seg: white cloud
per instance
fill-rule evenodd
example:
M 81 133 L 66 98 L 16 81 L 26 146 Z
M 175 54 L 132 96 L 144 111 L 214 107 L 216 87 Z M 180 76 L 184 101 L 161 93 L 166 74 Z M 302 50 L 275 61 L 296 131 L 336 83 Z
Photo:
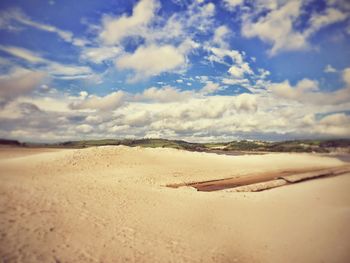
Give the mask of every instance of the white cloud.
M 47 61 L 38 55 L 33 52 L 29 51 L 29 50 L 18 47 L 12 46 L 4 46 L 0 45 L 0 50 L 10 54 L 13 56 L 23 59 L 31 63 L 43 63 L 47 62 Z
M 136 52 L 146 48 L 157 47 L 176 47 L 181 54 L 184 54 L 195 48 L 199 47 L 199 43 L 195 43 L 193 39 L 198 32 L 206 32 L 211 30 L 213 22 L 212 18 L 215 12 L 215 5 L 212 3 L 204 3 L 194 2 L 187 6 L 186 10 L 180 12 L 176 12 L 169 17 L 165 18 L 158 15 L 157 12 L 160 7 L 160 2 L 156 0 L 140 0 L 134 7 L 131 15 L 124 14 L 120 16 L 116 17 L 109 15 L 103 17 L 101 26 L 96 26 L 98 30 L 97 46 L 83 50 L 82 58 L 98 63 L 115 59 L 119 50 L 121 51 L 119 55 L 128 58 L 134 54 L 123 54 L 123 40 L 131 40 L 139 44 L 141 39 L 143 44 L 137 46 Z
M 229 68 L 228 72 L 235 78 L 243 78 L 245 74 L 253 74 L 253 73 L 248 63 L 247 64 L 246 62 L 239 65 L 234 65 Z
M 328 126 L 337 126 L 345 124 L 350 124 L 350 116 L 347 115 L 343 113 L 335 113 L 337 114 L 333 114 L 326 116 L 319 121 L 320 124 Z
M 222 49 L 228 49 L 229 46 L 227 41 L 226 39 L 230 33 L 230 31 L 227 26 L 223 25 L 215 29 L 213 39 L 213 44 L 216 45 Z
M 140 111 L 130 112 L 129 114 L 125 115 L 123 121 L 124 125 L 136 127 L 142 127 L 148 125 L 151 121 L 151 115 L 149 111 L 142 110 Z
M 42 72 L 27 70 L 27 69 L 16 67 L 18 68 L 13 68 L 10 72 L 5 75 L 0 75 L 0 104 L 5 103 L 17 97 L 29 94 L 31 92 L 36 88 L 45 80 L 46 74 Z
M 309 46 L 303 34 L 294 30 L 293 25 L 296 20 L 299 16 L 301 11 L 301 1 L 297 0 L 288 1 L 272 10 L 266 15 L 259 18 L 256 22 L 251 20 L 251 16 L 246 16 L 243 21 L 242 32 L 243 36 L 250 38 L 253 37 L 258 37 L 263 41 L 273 44 L 269 54 L 274 55 L 282 50 L 293 50 L 304 49 Z
M 44 58 L 38 54 L 33 52 L 29 50 L 18 47 L 12 46 L 0 46 L 0 50 L 8 53 L 13 56 L 17 57 L 26 61 L 32 64 L 40 64 L 37 68 L 51 76 L 51 77 L 63 79 L 92 79 L 90 80 L 98 79 L 96 74 L 94 74 L 91 68 L 87 66 L 83 66 L 71 65 L 63 64 L 51 61 Z
M 347 87 L 350 87 L 350 67 L 349 67 L 345 69 L 344 69 L 342 73 L 342 77 L 344 82 L 346 83 Z
M 126 94 L 121 105 L 117 102 L 112 102 L 109 107 L 103 106 L 111 96 L 97 97 L 83 92 L 77 96 L 61 98 L 62 103 L 69 104 L 74 101 L 76 107 L 89 110 L 68 109 L 68 111 L 56 112 L 54 107 L 48 107 L 56 102 L 42 97 L 31 101 L 17 100 L 10 103 L 0 110 L 0 120 L 3 125 L 0 134 L 23 139 L 34 138 L 38 140 L 51 140 L 79 139 L 84 132 L 84 138 L 103 138 L 113 136 L 117 132 L 119 137 L 142 137 L 152 135 L 176 139 L 185 139 L 194 141 L 213 140 L 228 140 L 239 137 L 244 138 L 267 138 L 276 137 L 291 138 L 297 136 L 336 136 L 340 137 L 349 135 L 349 116 L 343 113 L 328 113 L 347 109 L 348 105 L 325 105 L 321 108 L 317 105 L 292 101 L 288 101 L 264 94 L 243 94 L 235 96 L 206 96 L 198 92 L 190 94 L 185 98 L 171 101 L 166 99 L 166 89 L 160 88 L 159 92 L 154 88 L 150 94 L 150 99 L 145 101 L 145 98 L 135 97 Z M 321 120 L 314 118 L 316 114 L 326 115 Z M 46 138 L 37 136 L 43 133 L 47 134 Z M 173 88 L 178 93 L 168 95 L 174 96 L 182 92 Z M 57 130 L 56 126 L 60 125 L 63 129 Z M 308 87 L 307 83 L 299 86 Z M 34 105 L 40 105 L 39 109 Z
M 56 34 L 63 40 L 77 46 L 81 46 L 85 45 L 88 41 L 83 39 L 75 38 L 72 32 L 60 29 L 54 26 L 34 21 L 28 17 L 19 9 L 9 9 L 3 11 L 0 15 L 1 19 L 0 20 L 0 28 L 10 29 L 12 28 L 16 28 L 16 25 L 12 25 L 12 20 L 23 25 L 38 29 L 39 30 L 54 33 Z
M 315 128 L 314 128 L 317 133 L 322 134 L 335 136 L 344 137 L 349 137 L 350 135 L 350 116 L 343 113 L 338 113 L 334 114 L 328 115 L 323 118 L 317 123 L 315 123 Z
M 271 91 L 280 97 L 290 99 L 298 99 L 302 97 L 303 97 L 305 92 L 314 91 L 318 90 L 318 82 L 307 79 L 303 79 L 297 83 L 295 87 L 291 86 L 288 80 L 281 83 L 275 83 L 270 86 Z
M 171 122 L 176 118 L 178 122 L 183 122 L 183 124 L 190 121 L 207 119 L 220 118 L 223 114 L 231 109 L 234 109 L 234 98 L 226 96 L 208 96 L 210 97 L 198 98 L 194 98 L 181 102 L 177 102 L 170 105 L 164 105 L 158 112 L 158 118 L 165 119 Z
M 215 83 L 211 81 L 207 81 L 205 85 L 200 91 L 200 93 L 205 94 L 205 95 L 214 93 L 219 90 L 220 90 L 220 85 L 217 83 Z
M 78 125 L 76 128 L 76 131 L 82 133 L 91 133 L 89 132 L 93 131 L 93 127 L 91 125 L 85 124 L 80 124 L 82 125 Z
M 145 89 L 143 93 L 135 96 L 136 101 L 137 100 L 149 100 L 159 102 L 166 102 L 181 101 L 190 98 L 193 93 L 194 92 L 188 91 L 180 91 L 180 90 L 170 86 L 165 86 L 161 88 L 152 87 L 147 89 Z
M 231 50 L 223 48 L 220 48 L 209 46 L 208 45 L 207 50 L 211 52 L 211 56 L 210 54 L 207 59 L 211 62 L 215 62 L 223 64 L 227 64 L 224 59 L 226 57 L 227 57 L 231 58 L 234 63 L 238 63 L 239 64 L 243 62 L 243 58 L 240 52 L 236 50 Z
M 348 103 L 350 99 L 350 83 L 350 79 L 347 79 L 348 75 L 346 70 L 344 70 L 343 77 L 348 86 L 331 92 L 323 92 L 319 90 L 318 83 L 319 82 L 307 79 L 300 80 L 294 87 L 288 82 L 290 81 L 286 81 L 279 83 L 274 83 L 270 85 L 269 89 L 272 93 L 281 98 L 298 101 L 307 104 L 326 105 L 337 104 L 341 104 Z
M 244 93 L 244 94 L 239 95 L 236 97 L 235 98 L 235 104 L 237 109 L 241 111 L 254 112 L 256 112 L 258 108 L 257 99 L 256 101 L 256 96 L 252 94 L 248 94 Z
M 233 9 L 240 5 L 245 1 L 243 0 L 224 0 L 225 4 L 229 9 Z
M 224 25 L 219 27 L 215 30 L 214 35 L 212 40 L 205 43 L 204 48 L 209 54 L 206 58 L 207 60 L 225 65 L 229 67 L 228 69 L 229 77 L 225 77 L 222 79 L 222 83 L 232 85 L 244 85 L 249 84 L 249 80 L 245 78 L 247 74 L 248 75 L 255 75 L 248 62 L 245 61 L 245 53 L 240 51 L 231 49 L 227 38 L 230 34 L 230 30 Z M 231 61 L 227 61 L 229 57 Z
M 248 79 L 244 79 L 228 78 L 223 78 L 222 81 L 223 84 L 230 85 L 236 85 L 247 86 L 245 85 L 249 84 L 249 80 Z
M 66 42 L 73 42 L 73 33 L 72 33 L 68 31 L 61 30 L 53 26 L 35 22 L 27 18 L 23 17 L 17 17 L 16 19 L 20 22 L 26 25 L 45 31 L 55 33 Z
M 50 75 L 56 78 L 67 79 L 76 79 L 87 78 L 92 77 L 93 73 L 90 67 L 84 66 L 68 65 L 52 62 L 50 62 L 46 68 Z
M 103 62 L 108 61 L 117 57 L 122 52 L 121 48 L 112 46 L 114 47 L 97 47 L 85 48 L 82 50 L 81 57 L 84 61 L 85 60 L 91 61 L 97 64 L 99 64 Z
M 271 44 L 272 46 L 269 52 L 270 55 L 275 55 L 283 51 L 303 50 L 310 47 L 309 41 L 310 37 L 321 29 L 332 24 L 343 21 L 350 15 L 334 7 L 327 6 L 323 12 L 319 13 L 314 11 L 311 15 L 304 30 L 300 30 L 296 29 L 295 25 L 300 22 L 301 17 L 305 12 L 305 5 L 307 1 L 298 0 L 284 1 L 271 0 L 267 2 L 259 0 L 255 4 L 254 12 L 246 12 L 243 16 L 242 26 L 241 30 L 243 36 L 250 38 L 257 37 L 263 41 Z
M 130 81 L 138 81 L 144 78 L 157 75 L 163 72 L 166 72 L 181 68 L 185 65 L 186 61 L 185 54 L 175 47 L 171 45 L 167 45 L 161 46 L 152 45 L 146 47 L 142 46 L 137 49 L 133 54 L 126 54 L 120 57 L 116 62 L 117 68 L 122 69 L 130 69 L 135 71 L 135 75 Z
M 326 73 L 336 73 L 337 71 L 335 68 L 328 64 L 324 69 L 323 71 Z
M 70 98 L 63 94 L 45 94 L 45 96 L 34 96 L 18 98 L 17 101 L 19 103 L 26 103 L 34 105 L 44 111 L 51 112 L 64 113 L 68 113 L 72 110 L 69 107 Z
M 150 23 L 153 18 L 158 7 L 158 2 L 154 0 L 140 0 L 138 4 L 134 6 L 131 17 L 124 15 L 120 17 L 115 18 L 110 16 L 104 16 L 102 23 L 102 30 L 100 33 L 100 38 L 105 44 L 110 45 L 117 44 L 125 38 L 125 37 L 139 34 L 140 27 L 143 27 Z
M 123 105 L 125 101 L 124 99 L 125 99 L 126 94 L 122 91 L 116 91 L 118 92 L 113 92 L 103 97 L 102 97 L 95 95 L 91 95 L 87 96 L 84 92 L 82 99 L 74 102 L 69 105 L 73 109 L 84 110 L 82 109 L 97 110 L 105 111 L 108 110 L 113 110 Z
M 309 20 L 310 26 L 305 32 L 305 35 L 308 36 L 316 32 L 323 27 L 345 20 L 348 16 L 347 14 L 337 9 L 330 7 L 325 10 L 322 14 L 313 14 Z

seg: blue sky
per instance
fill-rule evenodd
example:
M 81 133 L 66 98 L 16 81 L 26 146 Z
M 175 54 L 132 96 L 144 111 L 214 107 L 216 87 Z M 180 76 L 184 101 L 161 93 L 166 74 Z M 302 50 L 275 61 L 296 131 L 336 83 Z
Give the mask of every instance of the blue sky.
M 129 138 L 158 137 L 196 141 L 226 141 L 236 139 L 259 139 L 274 140 L 302 138 L 350 137 L 350 4 L 344 0 L 255 0 L 190 1 L 186 0 L 161 1 L 157 0 L 119 1 L 13 1 L 2 0 L 0 7 L 0 137 L 39 141 L 56 141 L 93 138 Z

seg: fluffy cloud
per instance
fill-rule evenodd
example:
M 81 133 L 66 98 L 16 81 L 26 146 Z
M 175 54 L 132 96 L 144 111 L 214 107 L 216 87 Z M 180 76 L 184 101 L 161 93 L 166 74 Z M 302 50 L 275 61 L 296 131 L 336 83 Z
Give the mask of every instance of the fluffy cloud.
M 207 31 L 212 29 L 213 22 L 212 19 L 215 13 L 215 8 L 216 10 L 215 4 L 210 2 L 205 4 L 194 1 L 188 8 L 188 9 L 185 14 L 176 17 L 180 20 L 184 27 L 192 30 L 195 29 L 201 32 L 207 32 Z
M 42 72 L 28 70 L 23 68 L 13 68 L 12 71 L 5 75 L 0 75 L 0 104 L 6 103 L 8 101 L 20 96 L 26 95 L 30 93 L 42 83 L 46 76 L 46 74 Z
M 293 24 L 299 16 L 301 11 L 301 1 L 297 0 L 288 1 L 283 5 L 281 5 L 271 10 L 266 15 L 259 18 L 256 22 L 252 20 L 250 16 L 246 16 L 243 21 L 242 32 L 243 36 L 251 38 L 252 37 L 258 37 L 264 41 L 272 44 L 272 48 L 269 53 L 273 55 L 282 50 L 295 50 L 307 47 L 307 43 L 305 37 L 300 33 L 293 30 Z
M 224 0 L 225 4 L 229 9 L 233 9 L 240 5 L 245 1 L 243 0 Z
M 302 98 L 305 94 L 311 91 L 315 91 L 318 90 L 318 82 L 307 79 L 304 79 L 300 81 L 294 87 L 290 85 L 289 81 L 285 81 L 281 83 L 275 83 L 270 86 L 271 91 L 277 95 L 277 96 L 288 99 L 298 99 Z
M 125 38 L 125 37 L 133 35 L 137 35 L 140 33 L 140 29 L 150 23 L 154 17 L 159 3 L 155 0 L 140 0 L 138 4 L 134 6 L 131 17 L 124 15 L 120 17 L 115 18 L 110 16 L 104 16 L 102 23 L 102 30 L 100 34 L 100 38 L 105 44 L 110 45 L 117 44 Z
M 134 7 L 131 15 L 124 15 L 116 17 L 109 15 L 104 16 L 100 25 L 98 35 L 97 45 L 83 49 L 81 58 L 98 64 L 104 61 L 109 61 L 114 60 L 119 69 L 130 69 L 135 71 L 136 75 L 131 81 L 137 81 L 141 79 L 156 75 L 166 71 L 171 71 L 185 65 L 186 60 L 186 56 L 191 50 L 199 47 L 199 44 L 192 40 L 198 32 L 206 32 L 212 28 L 213 21 L 212 18 L 215 12 L 215 5 L 212 3 L 200 3 L 195 1 L 187 7 L 187 9 L 181 12 L 176 12 L 166 19 L 158 15 L 157 12 L 160 7 L 160 3 L 155 0 L 140 0 Z M 124 53 L 124 45 L 129 42 L 122 40 L 129 40 L 131 39 L 138 45 L 134 52 Z M 153 59 L 160 63 L 159 66 L 149 61 L 138 61 L 142 58 Z
M 207 57 L 207 59 L 211 62 L 215 62 L 223 64 L 227 64 L 227 62 L 225 62 L 225 58 L 230 58 L 233 62 L 234 63 L 241 64 L 243 61 L 243 57 L 241 53 L 239 51 L 235 50 L 231 50 L 224 48 L 220 48 L 212 46 L 208 46 L 207 49 L 212 54 Z
M 122 105 L 123 105 L 125 97 L 125 93 L 121 91 L 116 91 L 118 92 L 113 92 L 103 97 L 92 95 L 87 96 L 86 93 L 80 94 L 82 95 L 81 100 L 71 103 L 70 106 L 72 109 L 76 109 L 83 110 L 83 109 L 96 110 L 106 111 L 107 110 L 113 110 Z
M 242 111 L 252 112 L 256 112 L 258 108 L 257 99 L 255 95 L 249 94 L 240 94 L 242 95 L 238 95 L 235 99 L 235 105 L 237 110 Z
M 215 29 L 214 33 L 213 42 L 214 43 L 218 45 L 220 47 L 228 47 L 228 45 L 225 39 L 228 35 L 230 32 L 230 31 L 227 26 L 223 25 Z
M 336 135 L 342 137 L 348 137 L 350 134 L 350 116 L 343 113 L 337 113 L 329 115 L 328 115 L 323 118 L 318 122 L 315 125 L 315 129 L 318 133 L 323 134 L 332 135 L 332 136 Z
M 348 103 L 350 99 L 350 74 L 347 68 L 343 73 L 343 78 L 347 85 L 346 87 L 337 90 L 332 92 L 324 92 L 320 91 L 318 86 L 318 82 L 312 80 L 306 79 L 301 80 L 293 87 L 288 80 L 281 83 L 274 83 L 270 85 L 269 89 L 277 96 L 281 98 L 298 101 L 304 103 L 308 103 L 320 105 L 335 104 L 341 104 Z
M 295 23 L 300 22 L 300 18 L 305 11 L 304 6 L 305 2 L 300 0 L 284 1 L 280 1 L 272 0 L 267 3 L 259 0 L 256 4 L 255 12 L 246 13 L 243 17 L 242 30 L 242 35 L 249 38 L 256 37 L 260 38 L 264 42 L 270 43 L 272 47 L 269 53 L 271 55 L 275 55 L 280 52 L 284 51 L 305 49 L 309 47 L 309 39 L 312 35 L 328 25 L 343 21 L 349 16 L 349 15 L 333 7 L 328 7 L 321 13 L 312 13 L 310 18 L 307 23 L 308 25 L 304 31 L 300 31 L 295 28 Z M 262 12 L 266 15 L 261 15 Z
M 249 80 L 247 79 L 241 79 L 227 78 L 223 78 L 222 81 L 223 84 L 230 85 L 238 85 L 243 86 L 243 87 L 248 85 L 249 84 Z
M 343 81 L 346 83 L 347 87 L 350 87 L 350 68 L 347 68 L 343 70 L 342 75 Z
M 200 93 L 205 94 L 205 95 L 214 93 L 219 90 L 220 90 L 220 85 L 217 83 L 215 83 L 211 81 L 207 81 L 205 85 L 200 91 Z
M 236 78 L 243 78 L 245 74 L 253 74 L 253 73 L 248 63 L 243 63 L 239 65 L 234 65 L 230 67 L 228 71 L 230 74 L 232 76 Z
M 189 98 L 194 94 L 190 91 L 180 91 L 180 90 L 170 86 L 164 86 L 166 87 L 159 88 L 153 87 L 146 89 L 145 89 L 143 93 L 135 96 L 136 101 L 137 100 L 147 100 L 159 102 L 166 102 L 181 101 Z
M 320 111 L 320 107 L 306 104 L 301 107 L 299 103 L 289 102 L 263 94 L 243 94 L 236 96 L 205 96 L 197 94 L 193 94 L 185 99 L 173 100 L 163 100 L 164 87 L 158 90 L 152 88 L 150 93 L 152 103 L 141 98 L 127 96 L 123 99 L 127 104 L 119 104 L 118 100 L 108 103 L 109 98 L 115 97 L 115 93 L 102 97 L 89 96 L 86 92 L 82 92 L 79 97 L 67 97 L 61 101 L 72 106 L 72 102 L 78 103 L 68 111 L 60 112 L 55 112 L 53 108 L 38 107 L 39 104 L 44 106 L 46 104 L 39 101 L 45 98 L 39 98 L 31 103 L 14 101 L 6 105 L 0 112 L 0 120 L 4 127 L 0 132 L 8 137 L 18 138 L 25 140 L 33 138 L 37 140 L 55 140 L 78 139 L 82 133 L 86 138 L 125 137 L 135 137 L 154 136 L 170 138 L 180 138 L 195 141 L 218 140 L 228 140 L 237 138 L 259 138 L 263 139 L 274 138 L 289 138 L 315 136 L 334 136 L 338 137 L 349 136 L 349 116 L 344 113 L 328 113 L 342 108 L 338 105 L 324 105 Z M 322 114 L 322 118 L 315 118 L 316 114 Z M 48 136 L 42 137 L 37 135 L 43 133 Z M 55 129 L 58 125 L 63 128 L 59 130 Z M 101 106 L 105 104 L 110 104 L 110 106 Z M 175 92 L 182 93 L 174 88 Z M 117 105 L 125 105 L 121 107 Z
M 234 85 L 240 85 L 245 86 L 251 83 L 246 77 L 248 75 L 254 76 L 255 75 L 248 62 L 245 61 L 245 53 L 237 50 L 231 49 L 228 40 L 228 36 L 230 35 L 230 31 L 227 27 L 223 25 L 218 27 L 214 32 L 213 39 L 205 43 L 204 48 L 209 54 L 206 58 L 208 60 L 212 63 L 213 62 L 219 63 L 228 66 L 228 70 L 229 76 L 223 78 L 222 81 L 223 84 Z
M 151 123 L 151 114 L 150 112 L 145 110 L 143 110 L 139 111 L 131 112 L 123 117 L 123 126 L 126 125 L 130 127 L 143 127 Z
M 211 62 L 216 62 L 222 64 L 231 65 L 225 61 L 225 58 L 230 58 L 231 62 L 239 65 L 243 63 L 244 61 L 242 53 L 237 50 L 230 49 L 227 39 L 231 32 L 225 25 L 223 25 L 216 28 L 214 32 L 213 39 L 205 43 L 204 48 L 210 55 L 206 58 Z
M 91 133 L 89 132 L 93 131 L 93 127 L 91 125 L 85 124 L 80 124 L 82 125 L 78 125 L 75 130 L 80 133 Z
M 347 115 L 343 113 L 335 113 L 337 114 L 333 114 L 326 116 L 319 121 L 320 124 L 328 126 L 337 126 L 345 124 L 350 124 L 350 116 Z
M 175 47 L 171 45 L 167 45 L 161 46 L 152 45 L 147 47 L 143 46 L 139 47 L 133 54 L 126 54 L 118 59 L 116 63 L 117 68 L 122 69 L 131 69 L 135 71 L 135 75 L 132 79 L 132 81 L 137 81 L 145 77 L 148 77 L 160 74 L 160 73 L 173 70 L 178 69 L 184 65 L 186 61 L 185 54 Z
M 112 47 L 106 46 L 108 47 L 97 47 L 85 48 L 82 50 L 81 57 L 84 60 L 86 60 L 99 64 L 103 62 L 108 61 L 117 57 L 122 52 L 121 48 L 112 46 Z
M 141 0 L 134 6 L 131 16 L 123 15 L 118 17 L 114 17 L 110 15 L 105 15 L 102 20 L 102 24 L 99 31 L 99 39 L 102 41 L 103 45 L 118 45 L 125 39 L 129 37 L 140 38 L 144 39 L 147 44 L 154 44 L 158 42 L 165 42 L 173 40 L 182 40 L 185 38 L 190 37 L 198 31 L 206 32 L 206 31 L 210 30 L 213 22 L 212 18 L 215 12 L 215 5 L 212 3 L 206 3 L 195 1 L 186 7 L 188 8 L 182 12 L 177 12 L 173 14 L 165 19 L 157 15 L 157 12 L 160 7 L 159 1 L 155 0 Z
M 332 7 L 328 7 L 324 12 L 320 14 L 317 13 L 312 15 L 309 21 L 309 22 L 311 26 L 306 30 L 304 34 L 307 36 L 309 36 L 323 27 L 332 24 L 342 21 L 346 19 L 348 15 L 345 13 L 339 10 Z

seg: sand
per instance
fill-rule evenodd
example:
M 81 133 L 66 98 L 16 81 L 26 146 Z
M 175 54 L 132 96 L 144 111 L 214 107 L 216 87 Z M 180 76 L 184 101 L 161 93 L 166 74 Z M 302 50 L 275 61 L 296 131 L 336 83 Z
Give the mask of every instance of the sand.
M 190 187 L 169 188 L 164 185 L 243 176 L 258 172 L 276 172 L 291 169 L 316 169 L 332 167 L 346 164 L 338 159 L 308 154 L 278 154 L 234 156 L 187 152 L 171 149 L 150 149 L 110 146 L 75 150 L 39 150 L 22 152 L 20 148 L 0 148 L 0 257 L 3 262 L 350 262 L 350 174 L 312 180 L 254 193 L 235 193 L 227 191 L 199 192 Z

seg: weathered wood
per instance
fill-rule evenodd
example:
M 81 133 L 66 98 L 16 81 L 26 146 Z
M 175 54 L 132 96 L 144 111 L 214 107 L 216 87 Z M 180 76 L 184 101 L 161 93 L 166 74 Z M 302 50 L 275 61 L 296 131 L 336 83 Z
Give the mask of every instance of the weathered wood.
M 277 180 L 273 180 L 260 183 L 253 184 L 242 186 L 237 187 L 223 190 L 221 191 L 232 192 L 256 192 L 265 190 L 281 186 L 288 184 L 288 182 L 283 179 L 275 179 Z
M 327 176 L 332 176 L 350 172 L 350 165 L 346 165 L 329 168 L 323 168 L 298 170 L 278 171 L 267 173 L 250 174 L 228 178 L 205 181 L 166 185 L 169 187 L 176 188 L 187 186 L 195 188 L 199 191 L 216 191 L 228 189 L 231 192 L 240 192 L 245 191 L 249 192 L 256 191 L 260 191 L 284 185 L 287 183 L 295 183 L 306 180 Z

